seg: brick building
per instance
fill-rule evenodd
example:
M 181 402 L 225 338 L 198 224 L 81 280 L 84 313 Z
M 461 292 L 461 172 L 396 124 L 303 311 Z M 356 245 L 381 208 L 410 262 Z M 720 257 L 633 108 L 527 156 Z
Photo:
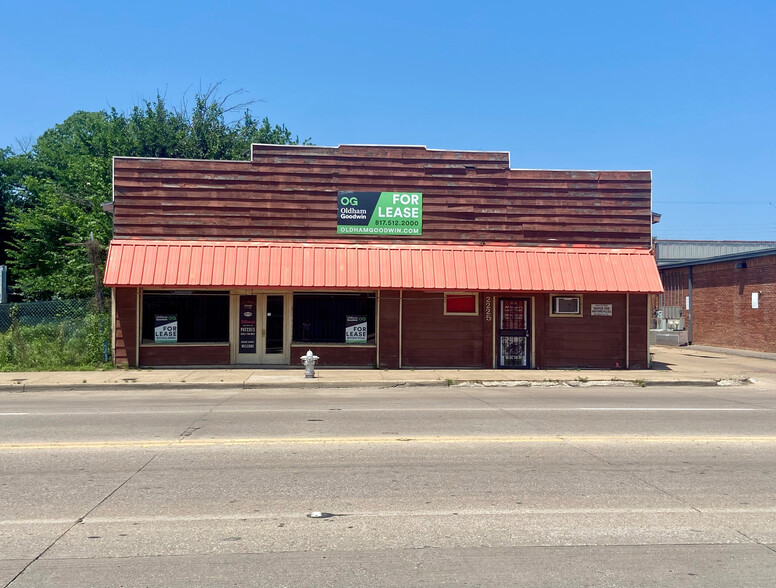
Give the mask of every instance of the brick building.
M 665 290 L 655 306 L 665 315 L 663 320 L 685 332 L 687 343 L 776 353 L 776 247 L 776 243 L 762 242 L 735 242 L 736 248 L 741 250 L 736 253 L 676 261 L 661 259 L 658 247 L 658 265 Z M 729 249 L 728 242 L 717 242 L 713 248 L 702 248 L 690 253 L 696 255 Z
M 436 150 L 413 146 L 343 146 L 337 147 L 253 145 L 251 161 L 203 161 L 144 158 L 114 158 L 114 235 L 107 260 L 105 284 L 113 289 L 115 362 L 128 365 L 294 365 L 308 348 L 321 357 L 321 365 L 380 367 L 448 367 L 519 368 L 584 367 L 639 368 L 648 366 L 648 295 L 662 290 L 651 246 L 651 173 L 642 171 L 563 171 L 510 169 L 509 153 Z

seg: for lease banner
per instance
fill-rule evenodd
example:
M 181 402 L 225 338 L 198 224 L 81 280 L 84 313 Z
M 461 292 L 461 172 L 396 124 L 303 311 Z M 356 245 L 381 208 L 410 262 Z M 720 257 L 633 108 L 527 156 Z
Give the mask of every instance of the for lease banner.
M 360 192 L 340 191 L 338 197 L 337 234 L 361 234 L 391 236 L 422 235 L 422 194 L 415 192 Z
M 177 315 L 154 315 L 154 343 L 177 343 L 177 330 L 178 324 L 177 319 Z
M 367 343 L 367 317 L 364 315 L 346 315 L 346 320 L 345 339 L 346 343 Z

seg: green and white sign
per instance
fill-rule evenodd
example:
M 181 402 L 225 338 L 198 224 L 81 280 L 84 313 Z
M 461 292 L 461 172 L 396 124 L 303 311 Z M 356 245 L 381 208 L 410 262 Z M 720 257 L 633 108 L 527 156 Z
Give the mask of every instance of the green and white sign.
M 177 328 L 178 326 L 177 315 L 155 315 L 154 320 L 154 343 L 177 343 Z
M 343 192 L 338 192 L 337 234 L 356 235 L 360 234 L 393 236 L 422 235 L 422 194 L 410 192 Z
M 367 332 L 368 328 L 367 323 L 367 317 L 364 315 L 346 315 L 345 343 L 367 343 Z

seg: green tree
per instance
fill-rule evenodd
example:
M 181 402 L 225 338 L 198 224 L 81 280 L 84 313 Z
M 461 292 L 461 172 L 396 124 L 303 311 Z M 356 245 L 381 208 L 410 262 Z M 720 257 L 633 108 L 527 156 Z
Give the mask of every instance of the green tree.
M 10 212 L 18 207 L 22 200 L 20 188 L 23 178 L 33 172 L 34 164 L 28 153 L 14 154 L 11 148 L 0 149 L 0 265 L 7 264 L 7 252 L 8 246 L 13 236 L 13 232 L 6 226 L 5 221 Z
M 254 119 L 246 105 L 228 106 L 233 94 L 219 99 L 216 85 L 195 96 L 193 107 L 169 108 L 162 95 L 135 107 L 127 114 L 115 111 L 77 112 L 39 137 L 29 153 L 16 154 L 6 148 L 0 156 L 0 192 L 5 234 L 0 235 L 15 288 L 27 299 L 87 297 L 96 291 L 93 267 L 84 244 L 94 239 L 104 246 L 110 241 L 113 219 L 102 210 L 101 204 L 111 200 L 112 156 L 130 156 L 210 159 L 249 159 L 251 143 L 298 144 L 298 139 L 283 125 L 271 125 L 268 119 Z M 226 117 L 244 108 L 237 122 L 227 122 Z
M 12 152 L 10 148 L 0 150 L 0 265 L 5 265 L 7 262 L 7 245 L 11 238 L 12 234 L 5 224 L 4 220 L 8 212 L 13 207 L 14 189 L 15 181 L 11 168 Z

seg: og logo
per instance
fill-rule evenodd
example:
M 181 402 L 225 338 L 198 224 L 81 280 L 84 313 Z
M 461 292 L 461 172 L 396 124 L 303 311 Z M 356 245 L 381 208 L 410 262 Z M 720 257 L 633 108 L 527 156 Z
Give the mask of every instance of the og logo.
M 343 206 L 358 206 L 358 198 L 354 196 L 350 197 L 346 196 L 343 196 L 340 201 Z

